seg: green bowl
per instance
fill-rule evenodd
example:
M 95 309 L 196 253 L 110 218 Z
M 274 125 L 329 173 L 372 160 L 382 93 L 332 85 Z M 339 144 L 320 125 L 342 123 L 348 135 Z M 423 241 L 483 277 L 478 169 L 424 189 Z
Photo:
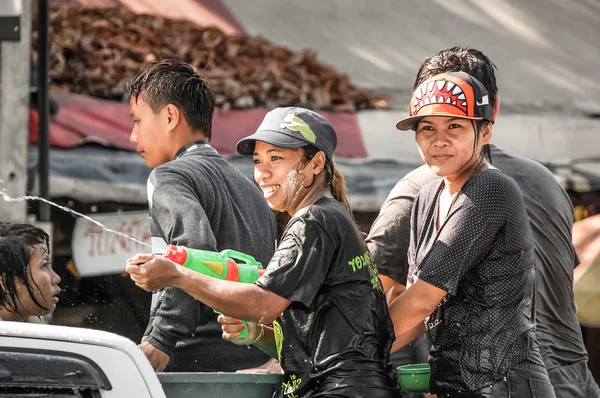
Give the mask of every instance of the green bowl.
M 400 366 L 397 368 L 398 380 L 402 389 L 409 392 L 429 392 L 430 376 L 431 370 L 429 364 L 425 363 L 426 364 L 412 364 Z

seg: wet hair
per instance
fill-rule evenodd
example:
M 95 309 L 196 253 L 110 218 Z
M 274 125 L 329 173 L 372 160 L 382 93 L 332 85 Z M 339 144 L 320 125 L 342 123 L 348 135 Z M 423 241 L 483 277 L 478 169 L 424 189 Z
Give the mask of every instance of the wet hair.
M 329 187 L 333 198 L 344 205 L 348 212 L 352 215 L 352 211 L 348 196 L 346 183 L 344 177 L 338 169 L 335 163 L 335 161 L 327 159 L 325 167 L 326 173 L 326 183 Z M 291 217 L 287 212 L 282 212 L 276 211 L 275 214 L 278 240 L 280 239 L 287 224 Z M 303 147 L 304 151 L 303 158 L 301 161 L 301 165 L 305 165 L 309 163 L 320 150 L 309 144 L 308 146 Z M 316 181 L 316 177 L 309 186 L 310 188 Z
M 473 148 L 473 153 L 475 156 L 475 149 L 477 148 L 483 127 L 490 123 L 488 121 L 476 120 L 471 120 L 474 131 L 475 137 Z M 486 158 L 490 163 L 492 162 L 491 155 L 490 144 L 486 144 L 482 146 L 481 151 L 477 159 L 478 167 Z
M 336 200 L 344 205 L 350 214 L 352 214 L 352 210 L 349 201 L 345 179 L 336 166 L 335 161 L 327 159 L 326 162 L 325 168 L 327 175 L 327 184 L 329 185 L 332 195 Z M 310 144 L 309 146 L 304 147 L 304 155 L 303 160 L 304 164 L 309 163 L 320 150 Z
M 144 69 L 140 71 L 128 85 L 127 89 L 129 97 L 137 101 L 140 96 L 156 114 L 169 104 L 177 106 L 183 114 L 186 121 L 193 131 L 201 132 L 210 140 L 212 132 L 212 121 L 215 104 L 215 96 L 209 83 L 193 66 L 177 59 L 166 59 L 161 61 L 148 64 Z
M 451 72 L 464 72 L 474 77 L 482 83 L 490 95 L 490 106 L 495 107 L 498 90 L 495 73 L 496 65 L 482 52 L 472 48 L 456 46 L 448 49 L 443 50 L 425 59 L 421 65 L 417 74 L 413 87 L 413 91 L 417 89 L 423 82 L 439 74 Z M 481 131 L 484 126 L 491 122 L 485 121 L 474 121 L 473 125 L 475 136 L 473 151 L 473 156 L 475 156 L 475 148 L 477 147 Z M 491 162 L 491 153 L 489 143 L 482 147 L 481 152 L 477 158 L 479 163 L 486 158 Z
M 498 93 L 498 89 L 495 75 L 496 65 L 484 54 L 478 50 L 466 47 L 453 47 L 441 51 L 425 59 L 421 65 L 417 74 L 413 87 L 413 92 L 422 83 L 430 78 L 442 73 L 455 72 L 464 72 L 474 77 L 482 83 L 490 95 L 490 105 L 494 107 Z
M 49 237 L 47 233 L 40 228 L 27 224 L 0 222 L 0 305 L 9 311 L 14 313 L 18 312 L 18 304 L 19 300 L 16 287 L 19 280 L 23 282 L 30 296 L 35 304 L 45 310 L 49 310 L 36 300 L 34 292 L 34 288 L 41 292 L 41 290 L 33 279 L 30 267 L 30 263 L 33 253 L 33 247 L 40 244 L 44 244 L 49 251 Z

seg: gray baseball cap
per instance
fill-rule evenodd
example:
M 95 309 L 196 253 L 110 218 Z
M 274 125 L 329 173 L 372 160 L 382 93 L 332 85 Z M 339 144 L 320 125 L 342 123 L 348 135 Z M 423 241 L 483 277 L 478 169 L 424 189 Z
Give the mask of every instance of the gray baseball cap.
M 236 146 L 237 153 L 246 156 L 253 155 L 256 141 L 262 141 L 283 148 L 297 148 L 312 145 L 324 153 L 329 160 L 333 160 L 333 154 L 337 145 L 337 137 L 334 129 L 326 118 L 315 112 L 304 108 L 294 107 L 279 107 L 268 112 L 255 133 L 239 141 Z

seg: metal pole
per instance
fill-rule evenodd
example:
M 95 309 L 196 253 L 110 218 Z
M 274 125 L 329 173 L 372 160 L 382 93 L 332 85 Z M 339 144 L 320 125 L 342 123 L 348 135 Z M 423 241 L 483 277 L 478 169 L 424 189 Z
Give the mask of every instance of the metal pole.
M 38 161 L 39 193 L 42 198 L 49 199 L 49 150 L 50 146 L 49 133 L 49 78 L 48 74 L 49 58 L 49 0 L 38 0 L 38 108 L 39 122 L 38 131 L 39 135 L 38 144 Z M 50 221 L 50 206 L 46 203 L 40 202 L 39 206 L 38 221 Z

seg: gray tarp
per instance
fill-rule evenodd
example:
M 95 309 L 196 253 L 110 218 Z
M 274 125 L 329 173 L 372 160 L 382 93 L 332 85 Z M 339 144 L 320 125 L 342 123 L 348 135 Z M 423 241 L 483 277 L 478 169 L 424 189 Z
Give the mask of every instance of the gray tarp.
M 67 197 L 86 203 L 95 203 L 107 201 L 140 204 L 146 204 L 146 179 L 150 171 L 136 152 L 119 151 L 97 146 L 84 146 L 70 149 L 51 149 L 50 158 L 50 194 L 52 198 Z M 400 178 L 419 165 L 418 163 L 406 163 L 382 160 L 358 161 L 338 159 L 338 166 L 346 178 L 353 207 L 358 211 L 377 211 L 393 186 Z M 566 189 L 578 191 L 600 191 L 600 174 L 586 171 L 585 167 L 569 165 L 557 167 L 549 166 Z M 227 159 L 251 179 L 254 164 L 247 158 L 236 156 Z M 29 170 L 34 193 L 35 189 L 37 150 L 33 146 L 29 153 Z

